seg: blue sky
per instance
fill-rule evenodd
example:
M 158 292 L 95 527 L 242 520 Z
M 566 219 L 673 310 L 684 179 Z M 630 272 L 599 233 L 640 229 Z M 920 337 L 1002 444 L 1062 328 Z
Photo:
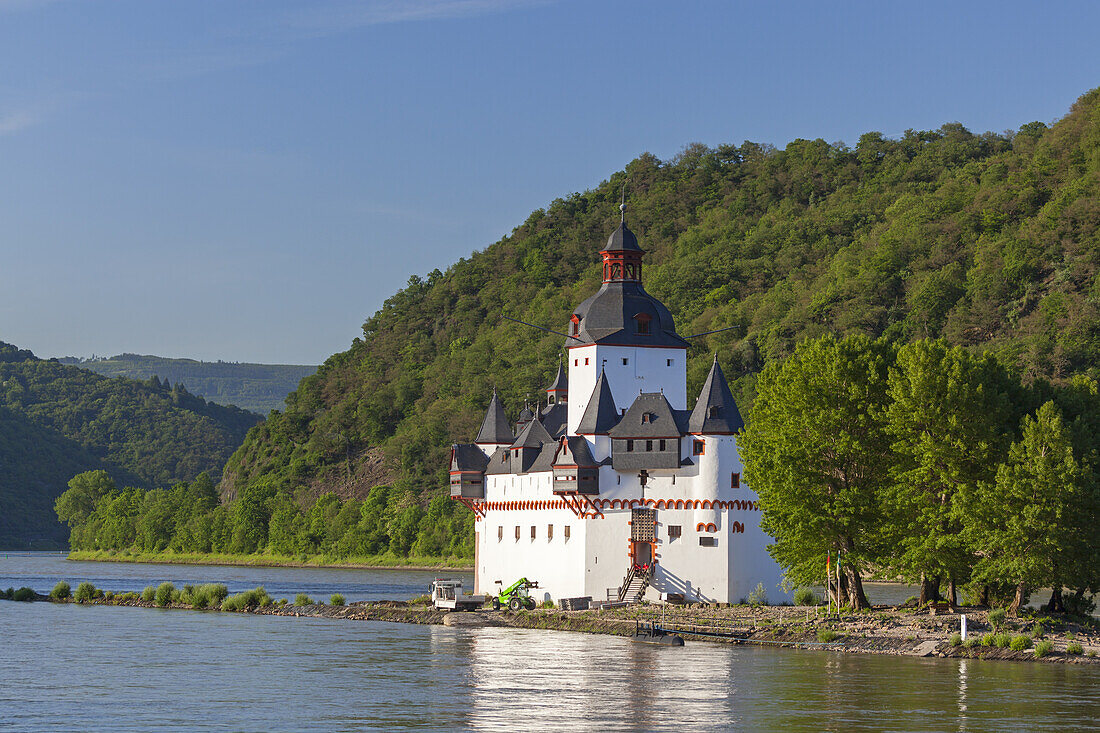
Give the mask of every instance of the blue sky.
M 367 317 L 414 273 L 423 274 L 491 244 L 553 199 L 594 186 L 644 151 L 669 159 L 688 143 L 766 142 L 781 146 L 800 136 L 852 143 L 870 129 L 892 136 L 957 120 L 975 131 L 1014 129 L 1031 120 L 1054 121 L 1083 93 L 1100 84 L 1100 3 L 946 2 L 600 2 L 516 0 L 440 0 L 372 2 L 0 0 L 0 337 L 46 357 L 131 352 L 243 361 L 317 363 L 348 346 Z

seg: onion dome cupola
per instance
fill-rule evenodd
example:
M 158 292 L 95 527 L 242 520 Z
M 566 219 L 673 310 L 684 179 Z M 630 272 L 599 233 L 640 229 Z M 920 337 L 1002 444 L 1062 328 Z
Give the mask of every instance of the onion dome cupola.
M 715 355 L 713 363 L 688 422 L 688 431 L 693 434 L 703 435 L 736 434 L 744 428 L 744 422 Z
M 601 371 L 589 401 L 577 427 L 577 435 L 606 435 L 619 421 L 620 417 L 604 372 Z
M 566 374 L 562 360 L 560 358 L 557 373 L 551 385 L 547 388 L 548 400 L 550 405 L 567 401 L 568 391 L 568 378 Z
M 686 348 L 687 342 L 677 334 L 673 317 L 667 307 L 643 289 L 641 277 L 641 261 L 644 251 L 639 247 L 637 238 L 626 224 L 625 219 L 611 235 L 601 254 L 603 258 L 603 281 L 600 290 L 578 306 L 571 317 L 567 333 L 573 338 L 568 339 L 567 347 L 594 344 L 674 347 Z
M 502 404 L 495 390 L 493 394 L 480 430 L 475 440 L 475 444 L 482 445 L 509 445 L 513 442 L 514 437 Z

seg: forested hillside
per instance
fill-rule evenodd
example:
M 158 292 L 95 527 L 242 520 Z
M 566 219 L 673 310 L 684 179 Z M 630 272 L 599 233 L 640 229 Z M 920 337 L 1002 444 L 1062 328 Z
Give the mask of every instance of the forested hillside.
M 81 367 L 109 377 L 126 377 L 143 381 L 155 376 L 171 385 L 182 382 L 189 392 L 221 405 L 232 405 L 264 415 L 275 409 L 283 409 L 285 396 L 294 389 L 301 379 L 315 372 L 317 366 L 262 364 L 227 362 L 209 362 L 186 359 L 124 353 L 113 357 L 84 359 L 70 357 L 59 359 L 60 362 Z
M 67 481 L 81 471 L 104 468 L 126 484 L 144 487 L 162 486 L 193 479 L 205 470 L 217 476 L 228 457 L 259 418 L 251 412 L 206 402 L 180 387 L 167 388 L 159 383 L 109 378 L 71 366 L 35 358 L 31 352 L 0 342 L 0 548 L 65 543 L 67 532 L 53 513 L 53 502 L 65 489 Z
M 1057 382 L 1081 373 L 1099 377 L 1100 162 L 1100 89 L 1081 97 L 1066 117 L 1051 127 L 1032 121 L 1011 134 L 973 133 L 956 123 L 931 131 L 908 131 L 898 140 L 867 132 L 854 146 L 798 139 L 781 150 L 762 144 L 691 146 L 671 162 L 645 154 L 595 188 L 557 201 L 534 213 L 509 236 L 447 269 L 411 281 L 364 324 L 362 338 L 332 357 L 287 398 L 287 408 L 253 429 L 228 464 L 223 491 L 231 495 L 258 477 L 288 493 L 330 491 L 363 497 L 372 484 L 394 476 L 403 488 L 432 492 L 444 487 L 448 444 L 472 438 L 494 385 L 514 414 L 524 395 L 537 395 L 556 367 L 562 339 L 503 320 L 502 313 L 562 331 L 573 306 L 599 287 L 598 250 L 617 223 L 619 191 L 628 182 L 628 220 L 646 250 L 645 287 L 669 305 L 683 334 L 737 326 L 696 342 L 689 356 L 689 395 L 697 390 L 715 350 L 743 407 L 752 402 L 756 375 L 765 363 L 787 357 L 800 339 L 825 333 L 883 335 L 897 341 L 943 336 L 951 343 L 992 354 L 1026 382 L 1045 376 Z M 382 454 L 382 465 L 368 471 L 363 457 Z

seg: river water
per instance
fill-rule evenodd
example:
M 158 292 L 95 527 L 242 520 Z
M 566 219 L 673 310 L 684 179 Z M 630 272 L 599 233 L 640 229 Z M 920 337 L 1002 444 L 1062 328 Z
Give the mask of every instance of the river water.
M 228 731 L 448 729 L 465 730 L 896 730 L 901 731 L 1094 730 L 1100 722 L 1100 671 L 1096 667 L 875 656 L 691 643 L 682 648 L 654 648 L 607 636 L 531 630 L 474 629 L 222 613 L 0 602 L 3 661 L 0 673 L 0 730 L 146 731 L 156 729 Z M 277 598 L 305 592 L 318 599 L 337 591 L 352 599 L 406 598 L 423 592 L 434 573 L 407 571 L 193 567 L 68 562 L 55 554 L 0 554 L 0 587 L 28 585 L 44 593 L 59 579 L 88 580 L 111 590 L 134 590 L 161 582 L 224 582 L 234 591 L 262 584 Z

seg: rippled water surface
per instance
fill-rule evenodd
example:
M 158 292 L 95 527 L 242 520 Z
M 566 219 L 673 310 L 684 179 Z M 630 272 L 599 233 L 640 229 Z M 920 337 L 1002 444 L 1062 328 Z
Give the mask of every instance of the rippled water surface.
M 0 602 L 0 633 L 6 658 L 0 677 L 0 729 L 27 730 L 380 730 L 405 728 L 499 730 L 974 730 L 1091 730 L 1100 722 L 1100 674 L 1093 667 L 867 656 L 691 643 L 682 648 L 657 649 L 606 636 L 527 630 L 471 629 L 202 612 Z M 422 591 L 432 573 L 241 568 L 245 577 L 212 575 L 213 568 L 174 568 L 158 576 L 148 566 L 71 564 L 57 558 L 0 555 L 0 585 L 51 587 L 58 578 L 107 580 L 96 584 L 126 590 L 165 580 L 194 582 L 208 580 L 322 594 L 339 591 L 350 597 L 408 596 Z M 45 585 L 18 580 L 36 573 Z M 20 564 L 34 568 L 21 575 Z

